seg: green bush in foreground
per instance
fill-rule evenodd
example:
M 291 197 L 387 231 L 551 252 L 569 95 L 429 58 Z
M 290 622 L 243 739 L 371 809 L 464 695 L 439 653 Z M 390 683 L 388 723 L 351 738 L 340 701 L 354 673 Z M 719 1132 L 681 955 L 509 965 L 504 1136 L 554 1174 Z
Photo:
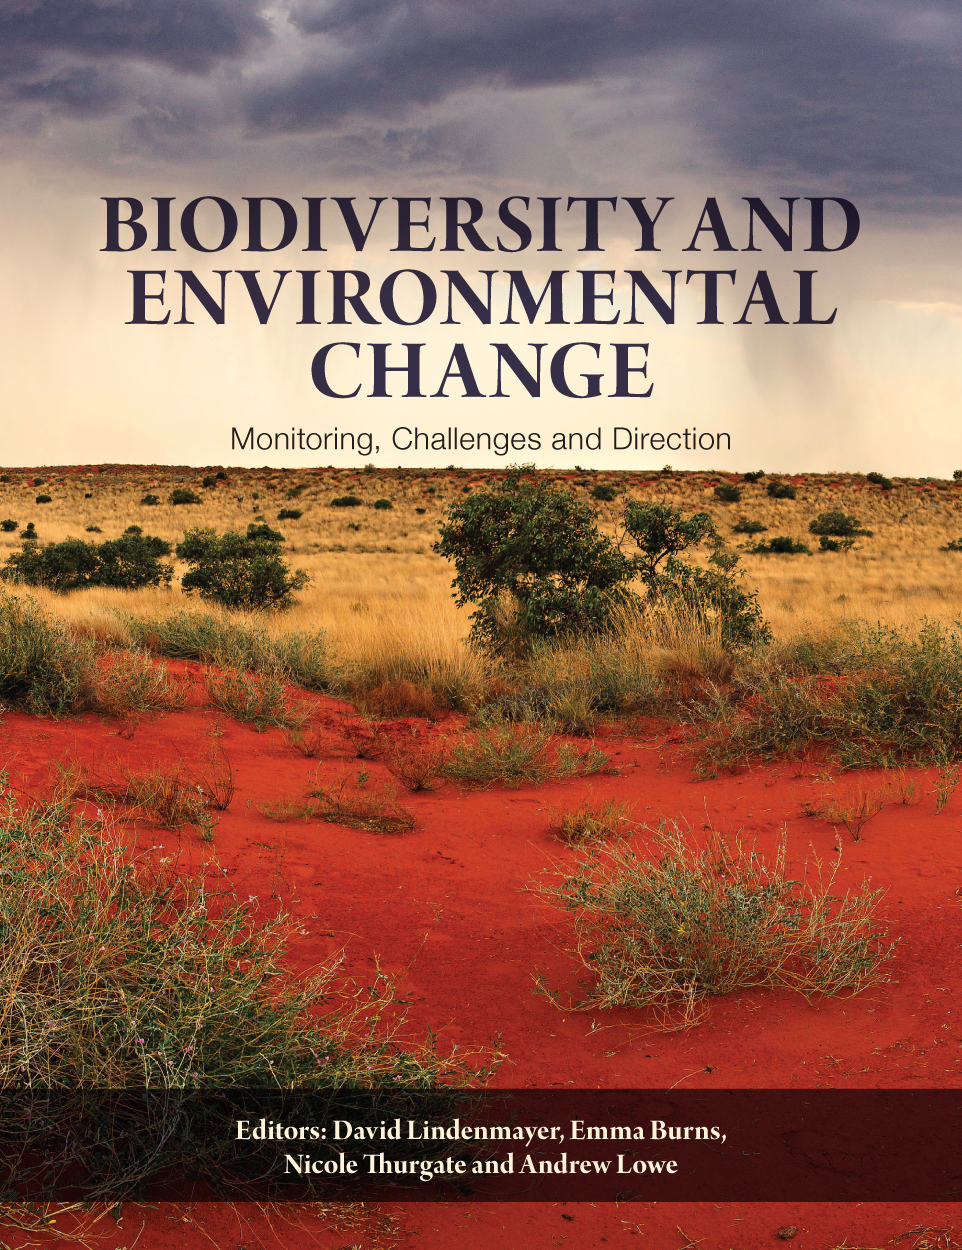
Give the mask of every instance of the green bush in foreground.
M 650 857 L 641 858 L 628 848 L 613 846 L 588 854 L 559 885 L 541 887 L 541 893 L 573 914 L 578 934 L 578 952 L 593 981 L 579 1008 L 645 1007 L 663 1028 L 688 1029 L 707 1017 L 709 999 L 742 989 L 791 988 L 809 997 L 863 990 L 880 980 L 880 965 L 891 957 L 898 941 L 891 941 L 873 914 L 883 892 L 864 885 L 841 896 L 833 890 L 839 868 L 836 862 L 825 881 L 818 873 L 793 880 L 786 875 L 784 838 L 771 866 L 754 848 L 714 835 L 706 846 L 698 846 L 674 825 L 663 824 L 657 831 Z
M 308 574 L 302 570 L 291 571 L 280 557 L 280 545 L 284 540 L 282 535 L 265 524 L 250 523 L 244 535 L 231 531 L 219 535 L 212 529 L 194 529 L 186 532 L 183 541 L 175 547 L 177 556 L 192 566 L 181 582 L 184 593 L 190 595 L 196 591 L 204 599 L 215 601 L 229 608 L 278 609 L 290 606 L 294 592 L 308 584 Z

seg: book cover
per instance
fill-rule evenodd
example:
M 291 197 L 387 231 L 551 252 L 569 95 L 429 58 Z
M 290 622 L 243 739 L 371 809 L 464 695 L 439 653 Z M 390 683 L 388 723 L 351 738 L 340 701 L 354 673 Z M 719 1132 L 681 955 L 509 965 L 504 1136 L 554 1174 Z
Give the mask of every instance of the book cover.
M 958 223 L 959 12 L 948 3 L 852 4 L 358 0 L 0 0 L 4 446 L 0 498 L 7 648 L 2 753 L 12 790 L 110 811 L 151 864 L 222 876 L 259 925 L 286 909 L 289 968 L 327 967 L 353 1083 L 467 1080 L 515 1099 L 477 1113 L 515 1128 L 477 1164 L 454 1115 L 438 1148 L 403 1116 L 415 1190 L 376 1192 L 370 1211 L 333 1199 L 326 1224 L 287 1205 L 277 1228 L 252 1204 L 125 1206 L 124 1225 L 154 1244 L 364 1244 L 587 1246 L 645 1236 L 659 1246 L 956 1246 L 951 1148 L 958 1083 L 957 626 L 962 517 Z M 395 1159 L 341 1109 L 322 1148 L 381 1177 Z M 147 1085 L 211 1085 L 161 1034 L 144 1039 Z M 71 638 L 72 690 L 13 642 L 53 623 Z M 718 951 L 751 919 L 756 946 L 741 981 Z M 622 889 L 662 908 L 627 920 Z M 161 773 L 189 807 L 157 807 Z M 305 1175 L 304 1136 L 277 1167 Z M 637 943 L 659 932 L 658 972 Z

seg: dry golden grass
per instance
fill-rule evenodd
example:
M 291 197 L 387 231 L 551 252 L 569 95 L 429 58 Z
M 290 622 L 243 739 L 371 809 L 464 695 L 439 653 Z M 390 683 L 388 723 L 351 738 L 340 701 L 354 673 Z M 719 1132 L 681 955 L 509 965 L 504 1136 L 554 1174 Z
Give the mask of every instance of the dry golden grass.
M 455 609 L 450 589 L 453 568 L 430 551 L 445 506 L 503 474 L 503 469 L 479 472 L 408 470 L 228 470 L 228 481 L 206 490 L 199 484 L 207 469 L 131 467 L 98 472 L 92 469 L 7 470 L 12 481 L 0 484 L 0 518 L 34 522 L 42 542 L 73 536 L 101 540 L 119 536 L 131 523 L 175 543 L 192 526 L 241 529 L 258 515 L 283 531 L 289 563 L 307 570 L 313 580 L 292 611 L 266 621 L 269 632 L 326 628 L 334 660 L 347 682 L 375 683 L 410 680 L 436 688 L 482 689 L 488 677 L 476 657 L 462 644 L 468 630 L 468 611 Z M 962 610 L 962 555 L 938 550 L 962 532 L 962 483 L 943 488 L 902 480 L 888 493 L 853 475 L 794 477 L 796 500 L 773 500 L 766 493 L 767 480 L 741 484 L 742 502 L 726 505 L 713 498 L 714 484 L 739 479 L 727 474 L 619 474 L 593 473 L 547 474 L 587 499 L 595 483 L 611 483 L 642 498 L 660 498 L 687 511 L 706 510 L 735 549 L 753 541 L 731 532 L 740 515 L 768 525 L 767 538 L 784 533 L 818 548 L 807 527 L 816 514 L 835 508 L 853 514 L 874 533 L 848 555 L 743 556 L 747 584 L 758 586 L 763 612 L 782 638 L 843 616 L 910 625 L 923 616 L 952 621 Z M 33 591 L 49 610 L 107 641 L 126 640 L 117 611 L 159 616 L 186 605 L 175 584 L 174 591 L 82 591 L 65 597 Z M 613 532 L 622 506 L 619 501 L 597 504 L 602 527 Z M 203 503 L 172 507 L 166 501 L 177 486 L 196 491 Z M 354 493 L 365 501 L 357 508 L 332 508 L 331 498 Z M 19 548 L 19 533 L 1 533 L 0 558 Z M 300 520 L 276 520 L 282 507 L 302 510 Z M 674 628 L 660 650 L 676 654 L 679 641 Z M 656 639 L 637 639 L 649 662 Z M 154 507 L 139 503 L 150 492 L 165 501 Z M 393 509 L 375 510 L 379 498 L 391 499 Z M 53 496 L 50 505 L 33 502 L 40 492 Z M 704 640 L 692 640 L 691 647 L 704 652 Z

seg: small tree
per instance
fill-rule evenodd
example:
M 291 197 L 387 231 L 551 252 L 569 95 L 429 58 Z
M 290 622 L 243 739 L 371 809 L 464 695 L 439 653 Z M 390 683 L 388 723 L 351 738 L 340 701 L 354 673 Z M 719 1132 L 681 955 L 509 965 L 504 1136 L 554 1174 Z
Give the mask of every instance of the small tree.
M 278 609 L 290 606 L 293 593 L 307 585 L 310 579 L 304 570 L 291 571 L 281 558 L 280 545 L 284 540 L 283 535 L 264 524 L 258 525 L 250 523 L 246 535 L 230 531 L 218 536 L 214 529 L 195 528 L 184 533 L 184 541 L 176 546 L 176 556 L 192 566 L 181 582 L 184 593 L 190 595 L 196 591 L 204 599 L 218 602 L 229 608 Z
M 451 586 L 457 591 L 457 606 L 478 605 L 472 616 L 472 638 L 485 649 L 496 653 L 530 645 L 531 640 L 602 629 L 608 622 L 612 603 L 627 592 L 623 589 L 633 574 L 633 565 L 611 540 L 597 532 L 595 511 L 586 503 L 578 502 L 567 489 L 527 475 L 526 466 L 510 468 L 505 480 L 491 490 L 479 491 L 449 506 L 434 551 L 454 562 L 457 574 Z M 507 624 L 504 607 L 514 611 L 513 623 Z
M 703 512 L 685 518 L 680 510 L 663 503 L 642 503 L 630 499 L 625 511 L 624 522 L 626 533 L 634 539 L 641 553 L 633 561 L 648 590 L 648 601 L 686 609 L 705 621 L 718 620 L 723 643 L 732 648 L 750 646 L 771 641 L 771 630 L 763 619 L 756 593 L 749 593 L 740 586 L 735 571 L 739 561 L 737 556 L 726 551 L 709 515 Z M 706 541 L 713 547 L 708 569 L 697 568 L 679 560 L 677 555 Z

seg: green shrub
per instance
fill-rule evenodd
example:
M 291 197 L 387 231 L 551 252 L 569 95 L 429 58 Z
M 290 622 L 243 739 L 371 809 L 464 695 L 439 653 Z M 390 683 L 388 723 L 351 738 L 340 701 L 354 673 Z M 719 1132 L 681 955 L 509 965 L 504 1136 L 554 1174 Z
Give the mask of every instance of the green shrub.
M 245 535 L 230 531 L 218 536 L 215 530 L 198 528 L 185 532 L 184 541 L 176 546 L 176 556 L 192 566 L 180 583 L 185 594 L 199 593 L 201 598 L 218 602 L 229 608 L 274 609 L 290 606 L 294 592 L 308 584 L 308 574 L 302 570 L 292 572 L 280 557 L 280 545 L 284 536 L 266 526 L 251 523 Z
M 472 602 L 478 607 L 471 617 L 473 642 L 491 653 L 527 650 L 535 639 L 602 630 L 609 621 L 612 605 L 627 593 L 624 588 L 633 573 L 632 564 L 611 540 L 597 532 L 593 508 L 576 500 L 569 490 L 528 476 L 526 468 L 512 468 L 494 489 L 479 491 L 449 506 L 439 530 L 440 538 L 432 550 L 454 562 L 458 607 Z
M 858 623 L 838 624 L 830 636 L 816 645 L 804 638 L 784 652 L 779 669 L 755 675 L 751 703 L 742 711 L 725 697 L 710 711 L 703 729 L 705 758 L 720 766 L 753 758 L 795 757 L 817 746 L 829 751 L 846 767 L 886 767 L 909 762 L 928 764 L 956 760 L 962 756 L 962 635 L 935 622 L 923 621 L 916 636 L 885 626 L 871 627 Z M 819 674 L 848 675 L 851 679 L 826 685 Z
M 939 548 L 940 551 L 958 552 L 962 552 L 962 536 L 958 539 L 954 540 L 949 540 L 947 544 Z M 4 528 L 7 523 L 3 523 Z
M 790 484 L 777 481 L 771 481 L 767 484 L 766 491 L 768 496 L 775 499 L 792 499 L 796 498 L 796 490 L 794 486 Z
M 786 873 L 784 838 L 770 866 L 753 847 L 715 835 L 705 847 L 694 844 L 677 826 L 660 825 L 649 858 L 619 846 L 589 853 L 561 884 L 540 891 L 574 915 L 580 955 L 595 984 L 580 1009 L 648 1008 L 657 1023 L 670 1029 L 689 1028 L 707 1017 L 709 999 L 744 989 L 791 988 L 807 996 L 855 993 L 880 981 L 879 966 L 891 957 L 896 946 L 873 914 L 884 891 L 870 890 L 867 883 L 840 896 L 835 887 L 838 862 L 827 877 L 792 879 Z
M 777 536 L 767 541 L 760 541 L 748 549 L 752 554 L 810 554 L 810 550 L 807 545 L 794 540 L 789 536 Z
M 303 512 L 296 509 L 285 509 L 280 510 L 277 515 L 277 520 L 298 520 L 303 516 Z
M 953 472 L 953 480 L 957 481 L 962 481 L 962 469 L 958 469 Z
M 286 499 L 293 500 L 298 498 L 305 488 L 305 484 L 299 483 L 286 490 Z
M 373 506 L 377 510 L 386 510 L 393 509 L 393 503 L 389 500 L 385 498 L 382 498 L 375 501 Z
M 879 486 L 884 490 L 890 490 L 893 486 L 892 480 L 878 472 L 872 472 L 866 474 L 866 480 Z
M 596 484 L 592 489 L 590 493 L 592 498 L 604 502 L 610 502 L 614 500 L 618 497 L 618 489 L 610 485 Z
M 172 578 L 172 566 L 161 563 L 161 558 L 171 555 L 171 545 L 160 538 L 142 534 L 139 527 L 130 527 L 126 533 L 118 539 L 106 541 L 96 548 L 99 564 L 95 578 L 90 584 L 130 589 L 152 586 L 169 586 Z
M 756 520 L 750 520 L 742 516 L 737 523 L 733 526 L 733 532 L 741 534 L 756 534 L 767 531 L 769 527 Z
M 640 554 L 633 560 L 648 591 L 648 602 L 682 610 L 705 623 L 718 622 L 723 645 L 734 649 L 771 641 L 771 631 L 763 619 L 756 592 L 748 593 L 738 583 L 735 572 L 739 557 L 725 551 L 709 515 L 701 512 L 685 518 L 680 510 L 663 503 L 642 503 L 632 499 L 626 507 L 624 517 L 625 532 L 637 543 Z M 713 548 L 708 569 L 695 568 L 678 559 L 679 554 L 703 542 L 708 541 Z
M 847 514 L 839 510 L 833 510 L 819 514 L 817 518 L 810 523 L 809 530 L 812 534 L 842 538 L 854 538 L 858 536 L 872 536 L 872 531 L 859 527 L 859 521 L 855 516 Z
M 750 483 L 754 483 L 760 481 L 765 475 L 764 471 L 759 470 L 759 471 L 748 472 L 743 475 L 743 481 Z
M 810 532 L 820 536 L 819 547 L 822 552 L 847 552 L 853 547 L 856 536 L 872 536 L 872 531 L 860 527 L 857 518 L 838 510 L 819 514 L 809 525 Z
M 40 494 L 35 499 L 36 504 L 46 504 L 52 502 L 52 497 L 45 494 Z
M 159 562 L 172 551 L 170 545 L 160 538 L 128 533 L 121 537 L 98 545 L 73 538 L 41 546 L 32 535 L 24 535 L 22 550 L 8 557 L 2 574 L 5 578 L 29 585 L 42 586 L 60 593 L 91 586 L 133 588 L 171 584 L 172 566 Z
M 335 498 L 330 501 L 330 506 L 342 508 L 347 507 L 355 507 L 363 505 L 363 500 L 359 497 L 355 495 L 348 495 Z
M 90 525 L 85 527 L 85 532 L 92 533 L 102 533 L 101 527 L 94 525 Z
M 0 482 L 4 483 L 8 483 L 12 480 L 10 475 L 6 474 L 0 474 Z
M 169 499 L 169 503 L 176 506 L 181 505 L 192 505 L 199 504 L 203 501 L 197 494 L 187 489 L 181 488 L 175 488 Z
M 6 519 L 1 521 L 0 522 L 0 529 L 4 532 L 13 532 L 17 530 L 18 526 L 18 522 L 11 519 Z
M 741 490 L 735 485 L 728 483 L 724 483 L 715 486 L 713 493 L 716 499 L 722 502 L 729 503 L 740 502 L 742 497 Z
M 92 642 L 72 635 L 31 600 L 0 591 L 0 699 L 13 705 L 22 706 L 35 714 L 63 715 L 82 706 L 92 687 L 96 671 L 95 649 Z
M 217 478 L 213 475 L 205 475 L 202 480 L 201 484 L 203 488 L 214 488 L 217 484 Z
M 10 555 L 2 571 L 3 578 L 34 586 L 42 586 L 61 593 L 91 585 L 99 567 L 99 561 L 95 545 L 75 538 L 69 538 L 61 542 L 41 546 L 34 536 L 24 535 L 21 551 Z

